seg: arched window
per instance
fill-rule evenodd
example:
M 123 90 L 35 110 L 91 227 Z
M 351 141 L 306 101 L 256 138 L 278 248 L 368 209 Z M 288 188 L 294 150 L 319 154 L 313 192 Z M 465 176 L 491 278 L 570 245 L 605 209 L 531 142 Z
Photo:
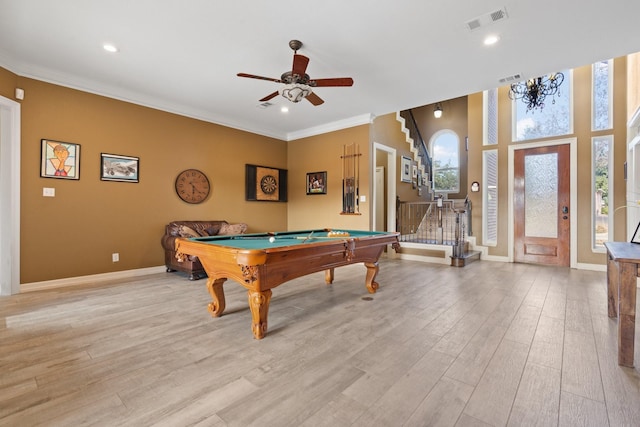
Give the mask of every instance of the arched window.
M 459 138 L 457 134 L 451 130 L 446 129 L 437 132 L 431 138 L 430 143 L 433 166 L 433 187 L 435 192 L 454 193 L 459 193 L 460 172 L 459 169 Z

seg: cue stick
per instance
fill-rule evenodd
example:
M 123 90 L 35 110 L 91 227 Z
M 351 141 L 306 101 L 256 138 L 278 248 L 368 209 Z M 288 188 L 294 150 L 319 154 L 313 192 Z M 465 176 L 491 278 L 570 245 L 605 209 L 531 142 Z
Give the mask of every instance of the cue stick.
M 311 239 L 313 240 L 318 239 L 344 239 L 352 236 L 348 235 L 344 235 L 342 236 L 315 236 L 310 238 Z M 309 239 L 308 237 L 306 238 L 303 236 L 299 236 L 296 238 L 302 240 L 302 239 L 306 240 Z
M 296 240 L 303 237 L 299 236 L 272 236 L 274 235 L 266 236 L 243 236 L 239 235 L 237 236 L 230 236 L 229 240 L 267 240 L 271 237 L 272 237 L 277 240 Z M 216 236 L 211 236 L 214 237 Z

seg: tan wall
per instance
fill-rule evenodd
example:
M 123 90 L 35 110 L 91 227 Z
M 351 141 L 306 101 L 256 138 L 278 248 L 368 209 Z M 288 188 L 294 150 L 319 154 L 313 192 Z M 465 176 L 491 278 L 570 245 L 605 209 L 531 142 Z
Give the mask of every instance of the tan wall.
M 321 227 L 340 229 L 369 230 L 370 181 L 369 168 L 370 160 L 369 125 L 362 125 L 320 135 L 304 138 L 289 142 L 288 157 L 290 159 L 288 171 L 289 177 L 288 230 L 311 229 Z M 366 203 L 360 203 L 360 215 L 342 215 L 342 163 L 343 145 L 358 144 L 360 154 L 359 195 L 366 195 Z M 306 195 L 306 173 L 327 171 L 327 194 Z
M 406 138 L 406 134 L 402 132 L 401 124 L 396 117 L 396 113 L 392 113 L 381 116 L 375 118 L 372 126 L 371 141 L 396 149 L 396 194 L 401 201 L 406 202 L 424 201 L 429 199 L 429 194 L 424 187 L 421 195 L 418 194 L 417 188 L 413 188 L 411 183 L 402 182 L 401 177 L 401 160 L 402 156 L 410 157 L 417 165 L 417 159 L 411 151 L 411 147 Z M 379 165 L 386 166 L 386 157 L 382 161 Z
M 574 104 L 574 134 L 565 136 L 577 138 L 577 204 L 573 209 L 577 219 L 577 263 L 600 264 L 606 263 L 605 255 L 591 250 L 591 137 L 611 134 L 611 131 L 591 132 L 591 65 L 574 69 L 573 76 Z M 508 213 L 508 201 L 511 196 L 508 192 L 508 148 L 512 143 L 511 114 L 511 101 L 508 97 L 508 87 L 501 87 L 498 96 L 498 126 L 499 142 L 497 146 L 482 146 L 482 93 L 469 95 L 469 161 L 468 174 L 470 182 L 476 180 L 482 183 L 482 150 L 498 149 L 499 191 L 498 197 L 499 203 L 498 242 L 497 246 L 489 248 L 489 255 L 508 256 Z M 626 159 L 626 58 L 617 58 L 614 63 L 614 198 L 616 206 L 624 205 L 626 187 L 624 179 L 624 163 Z M 473 230 L 478 239 L 478 243 L 482 243 L 482 192 L 470 194 L 473 207 Z M 625 217 L 623 212 L 617 212 L 615 220 L 614 240 L 625 240 Z
M 15 88 L 19 86 L 18 82 L 20 81 L 19 77 L 13 73 L 5 69 L 0 67 L 0 96 L 10 99 L 15 100 L 14 96 L 15 94 Z
M 467 123 L 468 107 L 467 96 L 441 102 L 443 113 L 440 118 L 435 118 L 433 113 L 435 105 L 433 104 L 412 109 L 413 114 L 425 144 L 429 147 L 430 139 L 438 132 L 446 129 L 451 130 L 457 134 L 459 138 L 459 143 L 460 193 L 449 193 L 446 198 L 453 199 L 464 199 L 469 191 L 467 183 L 467 172 L 468 155 L 466 148 L 466 138 L 468 134 L 468 127 Z
M 287 168 L 287 142 L 274 139 L 25 78 L 18 78 L 0 68 L 0 88 L 2 95 L 12 98 L 15 84 L 26 90 L 21 109 L 22 138 L 21 165 L 21 282 L 25 283 L 164 265 L 160 241 L 167 221 L 188 219 L 222 219 L 232 222 L 247 222 L 250 231 L 282 230 L 287 228 L 287 204 L 274 202 L 246 202 L 244 191 L 245 163 Z M 41 138 L 81 144 L 80 181 L 74 181 L 39 177 Z M 100 180 L 100 152 L 140 157 L 140 183 L 105 182 Z M 201 205 L 189 205 L 175 195 L 174 182 L 178 172 L 189 168 L 200 169 L 208 175 L 212 185 L 211 195 Z M 55 188 L 56 198 L 42 197 L 43 187 Z M 113 263 L 110 256 L 115 252 L 120 253 L 120 262 Z
M 614 102 L 614 144 L 615 148 L 614 161 L 614 192 L 615 208 L 626 205 L 626 196 L 627 188 L 624 173 L 624 166 L 627 159 L 627 118 L 629 111 L 627 107 L 626 99 L 630 92 L 627 82 L 627 57 L 615 58 L 614 65 L 614 92 L 613 96 Z M 626 219 L 627 209 L 622 209 L 615 214 L 614 235 L 614 241 L 627 241 Z
M 21 103 L 22 148 L 21 211 L 21 282 L 26 283 L 163 265 L 163 255 L 159 242 L 166 223 L 175 219 L 219 219 L 249 223 L 249 231 L 260 231 L 313 228 L 321 226 L 350 229 L 370 229 L 371 173 L 369 166 L 373 141 L 396 148 L 397 152 L 397 193 L 402 201 L 424 200 L 410 184 L 400 182 L 400 159 L 402 155 L 413 157 L 394 113 L 376 118 L 373 123 L 289 142 L 282 141 L 21 77 L 0 67 L 0 95 L 13 99 L 16 86 L 25 89 L 25 99 Z M 590 190 L 590 166 L 589 67 L 576 70 L 574 78 L 576 101 L 575 134 L 578 139 L 579 183 L 578 190 L 578 262 L 605 263 L 602 254 L 593 254 L 590 248 L 590 219 Z M 289 169 L 289 203 L 244 201 L 244 167 L 246 163 Z M 40 178 L 40 141 L 42 137 L 81 144 L 80 181 Z M 615 62 L 615 205 L 624 203 L 625 186 L 622 174 L 625 157 L 626 119 L 626 62 L 623 57 Z M 360 215 L 341 215 L 342 147 L 357 142 L 362 154 L 360 164 L 360 194 L 367 196 L 367 202 L 360 204 Z M 468 96 L 466 125 L 469 137 L 468 180 L 481 182 L 482 134 L 482 94 Z M 198 168 L 209 176 L 213 188 L 211 196 L 201 205 L 190 205 L 178 200 L 173 188 L 176 175 L 186 168 Z M 99 162 L 101 152 L 140 157 L 140 184 L 100 181 Z M 511 110 L 506 88 L 499 88 L 499 169 L 506 172 L 508 146 L 511 142 Z M 306 172 L 324 171 L 328 173 L 327 195 L 306 196 Z M 498 245 L 489 249 L 491 255 L 507 256 L 507 220 L 500 220 Z M 481 237 L 481 193 L 470 194 L 474 210 L 474 235 Z M 507 175 L 499 173 L 500 218 L 507 218 Z M 624 218 L 616 216 L 615 239 L 625 240 Z M 43 198 L 43 187 L 55 188 L 56 198 Z M 120 253 L 120 263 L 111 263 L 112 252 Z

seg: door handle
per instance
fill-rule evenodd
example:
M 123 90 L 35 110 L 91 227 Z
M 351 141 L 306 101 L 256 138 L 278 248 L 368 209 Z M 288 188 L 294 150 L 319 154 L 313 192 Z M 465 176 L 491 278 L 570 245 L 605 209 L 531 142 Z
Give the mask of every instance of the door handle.
M 569 210 L 567 206 L 563 206 L 562 209 L 562 213 L 564 214 L 568 214 Z

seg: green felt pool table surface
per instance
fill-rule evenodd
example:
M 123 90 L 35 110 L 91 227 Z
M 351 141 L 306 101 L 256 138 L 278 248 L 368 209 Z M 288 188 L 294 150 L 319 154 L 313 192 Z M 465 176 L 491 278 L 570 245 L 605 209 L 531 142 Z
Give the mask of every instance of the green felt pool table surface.
M 192 238 L 191 240 L 203 243 L 234 248 L 252 250 L 258 250 L 288 246 L 303 245 L 308 245 L 314 243 L 345 239 L 357 239 L 378 236 L 388 235 L 390 233 L 373 231 L 349 230 L 314 229 L 310 230 L 279 232 L 259 233 L 236 235 L 211 236 Z M 336 232 L 348 233 L 348 236 L 341 235 L 333 237 L 328 236 L 331 231 Z M 269 240 L 273 237 L 273 241 Z

